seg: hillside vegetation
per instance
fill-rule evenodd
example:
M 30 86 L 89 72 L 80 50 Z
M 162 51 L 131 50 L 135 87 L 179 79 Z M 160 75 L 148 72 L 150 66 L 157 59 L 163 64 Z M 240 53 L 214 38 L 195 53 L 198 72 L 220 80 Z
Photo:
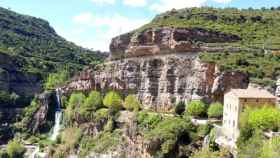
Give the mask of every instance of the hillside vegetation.
M 241 41 L 236 43 L 235 46 L 246 47 L 259 48 L 280 49 L 280 9 L 247 9 L 241 10 L 234 8 L 219 9 L 206 7 L 202 8 L 189 8 L 178 10 L 174 10 L 161 14 L 156 17 L 148 24 L 142 27 L 140 30 L 147 28 L 154 28 L 166 26 L 178 28 L 203 28 L 209 30 L 214 30 L 220 32 L 237 35 L 243 39 Z
M 0 86 L 0 107 L 9 107 L 13 105 L 28 105 L 28 104 L 35 93 L 39 93 L 42 91 L 44 82 L 48 82 L 48 88 L 54 88 L 57 83 L 61 84 L 61 80 L 53 77 L 55 73 L 67 72 L 70 76 L 76 72 L 83 69 L 84 66 L 93 66 L 103 61 L 107 54 L 99 51 L 92 51 L 78 46 L 70 42 L 59 36 L 47 21 L 37 18 L 25 15 L 22 15 L 7 9 L 0 7 Z M 50 75 L 49 79 L 46 78 Z M 52 82 L 50 83 L 50 78 Z
M 47 21 L 37 18 L 29 16 L 19 14 L 9 10 L 0 7 L 0 53 L 5 53 L 16 58 L 20 62 L 20 71 L 28 72 L 37 73 L 45 77 L 47 76 L 47 73 L 55 71 L 63 66 L 63 67 L 67 66 L 71 70 L 77 70 L 81 68 L 86 65 L 94 64 L 103 59 L 105 55 L 98 51 L 92 51 L 78 46 L 73 43 L 67 41 L 63 38 L 56 34 L 55 30 L 51 27 Z
M 203 43 L 203 41 L 192 41 L 195 42 L 202 42 L 203 45 L 209 47 L 218 47 L 226 49 L 221 52 L 214 52 L 210 53 L 205 52 L 201 53 L 200 58 L 204 61 L 217 63 L 222 70 L 238 70 L 249 74 L 251 82 L 266 86 L 272 87 L 275 86 L 275 82 L 280 76 L 280 57 L 279 53 L 280 45 L 280 8 L 263 9 L 243 9 L 241 10 L 234 8 L 219 9 L 215 8 L 204 7 L 202 8 L 189 8 L 178 10 L 174 10 L 158 15 L 148 24 L 135 31 L 140 32 L 148 28 L 170 27 L 179 28 L 200 28 L 239 36 L 243 40 L 231 43 Z M 231 50 L 226 48 L 235 48 L 234 52 Z

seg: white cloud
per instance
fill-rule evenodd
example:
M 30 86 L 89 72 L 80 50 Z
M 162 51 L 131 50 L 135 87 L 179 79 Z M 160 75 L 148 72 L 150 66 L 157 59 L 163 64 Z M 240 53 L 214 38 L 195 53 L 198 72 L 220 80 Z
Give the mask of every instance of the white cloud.
M 90 24 L 92 19 L 93 19 L 93 14 L 89 12 L 84 12 L 86 13 L 82 13 L 73 17 L 73 21 L 76 23 L 85 24 Z
M 228 3 L 232 1 L 233 0 L 212 0 L 219 3 Z
M 162 12 L 173 9 L 179 9 L 189 7 L 200 7 L 208 0 L 160 0 L 159 2 L 155 3 L 152 4 L 150 8 L 151 9 L 158 12 Z
M 146 6 L 147 5 L 147 1 L 145 0 L 123 0 L 123 4 L 128 6 L 139 7 Z
M 116 0 L 90 0 L 93 2 L 101 5 L 106 4 L 112 4 L 110 5 L 115 4 Z
M 109 45 L 112 38 L 122 33 L 125 33 L 133 30 L 138 28 L 144 24 L 150 22 L 146 19 L 142 19 L 130 18 L 123 16 L 119 14 L 115 14 L 111 16 L 95 16 L 91 13 L 82 13 L 78 15 L 73 17 L 73 21 L 77 24 L 81 24 L 84 27 L 90 27 L 90 29 L 95 29 L 97 32 L 96 36 L 90 41 L 79 41 L 78 43 L 85 47 L 103 50 L 104 51 L 108 51 L 109 49 Z

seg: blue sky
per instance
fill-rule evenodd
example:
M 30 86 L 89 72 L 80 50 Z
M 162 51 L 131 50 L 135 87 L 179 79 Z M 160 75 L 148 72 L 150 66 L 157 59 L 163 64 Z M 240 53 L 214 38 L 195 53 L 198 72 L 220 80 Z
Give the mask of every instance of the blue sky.
M 98 50 L 108 51 L 111 38 L 118 35 L 118 34 L 127 32 L 139 27 L 144 24 L 147 23 L 156 15 L 167 10 L 174 8 L 178 9 L 188 7 L 210 6 L 219 7 L 231 7 L 246 8 L 250 7 L 257 8 L 264 7 L 280 6 L 280 0 L 0 0 L 0 6 L 7 8 L 10 8 L 15 11 L 20 13 L 42 18 L 48 20 L 55 29 L 59 35 L 63 36 L 66 39 L 84 47 L 91 48 Z

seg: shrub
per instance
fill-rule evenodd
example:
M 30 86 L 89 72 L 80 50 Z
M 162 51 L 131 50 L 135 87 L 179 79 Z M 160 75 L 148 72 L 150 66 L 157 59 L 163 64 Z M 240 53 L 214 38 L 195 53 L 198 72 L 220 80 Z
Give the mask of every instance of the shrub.
M 183 114 L 185 110 L 186 105 L 185 102 L 181 101 L 180 102 L 176 104 L 175 109 L 175 113 L 179 115 Z
M 7 152 L 10 158 L 23 158 L 24 156 L 24 154 L 26 151 L 25 147 L 17 140 L 12 140 L 8 142 L 7 148 Z
M 238 147 L 238 158 L 260 158 L 261 154 L 262 151 L 261 151 L 263 144 L 263 142 L 262 133 L 258 131 L 247 141 L 243 143 L 243 145 Z
M 65 111 L 65 120 L 64 118 L 65 123 L 71 126 L 75 120 L 76 113 L 79 112 L 79 113 L 80 114 L 84 112 L 84 110 L 82 109 L 79 111 L 77 107 L 79 107 L 84 104 L 85 98 L 86 98 L 84 94 L 80 93 L 72 93 L 69 100 L 68 104 Z
M 195 117 L 201 116 L 205 114 L 206 112 L 206 105 L 201 101 L 192 101 L 188 104 L 187 108 L 187 112 L 191 115 Z
M 208 117 L 215 118 L 221 118 L 223 115 L 223 105 L 220 103 L 212 103 L 208 109 L 208 113 L 207 111 Z
M 90 152 L 101 153 L 105 153 L 109 151 L 112 151 L 117 150 L 119 144 L 124 142 L 123 141 L 121 134 L 122 133 L 118 130 L 115 130 L 112 132 L 104 132 L 106 131 L 101 132 L 95 137 L 86 137 L 81 141 L 80 146 L 81 152 L 79 153 L 79 157 L 86 157 Z
M 117 92 L 111 91 L 108 93 L 107 93 L 103 100 L 103 103 L 106 107 L 114 109 L 121 109 L 122 107 L 122 100 L 120 96 Z
M 124 106 L 127 110 L 132 111 L 138 111 L 140 109 L 141 105 L 138 99 L 133 95 L 128 95 L 125 99 Z
M 200 150 L 195 151 L 191 156 L 190 158 L 217 158 L 219 157 L 219 153 L 218 152 L 214 152 L 212 151 L 208 148 L 205 147 Z
M 92 91 L 87 98 L 84 103 L 83 108 L 85 108 L 90 111 L 95 111 L 101 107 L 102 107 L 102 98 L 101 94 L 97 91 Z
M 142 111 L 137 114 L 137 123 L 138 123 L 140 127 L 147 129 L 151 129 L 155 127 L 162 119 L 162 118 L 159 114 L 155 113 L 151 113 Z
M 280 114 L 279 110 L 274 108 L 268 107 L 263 107 L 263 108 L 252 111 L 249 115 L 248 121 L 249 125 L 251 125 L 254 129 L 269 130 L 276 130 L 279 128 L 280 122 Z
M 261 158 L 274 158 L 279 157 L 280 153 L 280 138 L 278 135 L 277 137 L 273 137 L 273 138 L 265 142 L 263 146 L 262 151 Z
M 185 143 L 191 142 L 190 133 L 193 129 L 193 126 L 190 120 L 186 120 L 181 118 L 175 117 L 171 117 L 173 118 L 167 118 L 157 124 L 155 128 L 145 133 L 144 137 L 149 140 L 159 140 L 161 145 L 161 153 L 166 154 L 170 153 L 178 142 L 179 140 L 182 141 L 187 142 Z
M 209 133 L 211 129 L 210 125 L 208 124 L 204 125 L 202 125 L 198 126 L 197 131 L 197 135 L 201 137 L 205 137 L 208 133 L 209 135 Z
M 83 105 L 84 102 L 86 97 L 85 96 L 83 93 L 74 93 L 72 94 L 71 95 L 69 100 L 68 107 L 69 105 L 71 109 L 74 109 L 76 107 L 81 107 L 79 106 Z
M 9 158 L 9 156 L 7 152 L 3 150 L 0 150 L 0 158 Z
M 45 84 L 45 88 L 48 89 L 53 89 L 57 86 L 63 84 L 65 84 L 69 78 L 69 73 L 66 71 L 64 70 L 56 73 L 52 73 L 49 75 Z

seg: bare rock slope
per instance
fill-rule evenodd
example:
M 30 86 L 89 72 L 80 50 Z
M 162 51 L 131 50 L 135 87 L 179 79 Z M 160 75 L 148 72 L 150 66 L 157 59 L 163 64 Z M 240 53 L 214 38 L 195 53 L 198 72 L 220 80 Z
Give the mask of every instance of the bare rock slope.
M 85 90 L 96 89 L 105 91 L 109 89 L 114 89 L 122 91 L 126 94 L 133 93 L 137 95 L 139 99 L 146 108 L 154 109 L 156 111 L 169 111 L 172 107 L 171 100 L 181 101 L 187 101 L 195 99 L 205 99 L 206 101 L 215 100 L 222 100 L 222 96 L 225 91 L 231 88 L 246 88 L 248 85 L 248 75 L 238 72 L 220 72 L 216 65 L 212 63 L 206 63 L 199 60 L 199 53 L 203 52 L 207 53 L 207 48 L 200 44 L 210 42 L 232 42 L 240 39 L 238 36 L 200 29 L 184 29 L 160 28 L 158 29 L 150 29 L 146 30 L 141 33 L 130 33 L 114 38 L 110 46 L 111 51 L 111 55 L 108 61 L 101 65 L 99 65 L 95 71 L 89 70 L 84 72 L 70 84 L 63 89 L 66 91 L 75 90 Z

